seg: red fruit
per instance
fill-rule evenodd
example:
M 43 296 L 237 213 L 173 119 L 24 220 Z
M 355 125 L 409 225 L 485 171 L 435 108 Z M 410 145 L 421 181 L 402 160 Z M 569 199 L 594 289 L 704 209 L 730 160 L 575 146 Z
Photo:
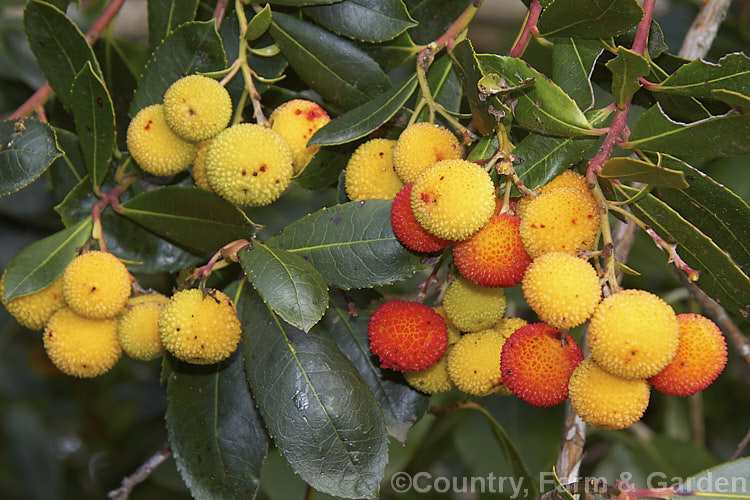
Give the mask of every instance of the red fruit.
M 460 273 L 466 278 L 476 284 L 491 287 L 511 287 L 520 284 L 526 269 L 532 260 L 524 249 L 519 232 L 520 218 L 510 214 L 498 214 L 493 216 L 487 225 L 468 239 L 454 243 L 453 251 L 454 262 Z
M 583 359 L 582 351 L 572 336 L 567 336 L 565 344 L 562 344 L 559 330 L 544 323 L 534 323 L 519 328 L 509 337 L 503 347 L 501 362 L 503 382 L 517 397 L 533 405 L 543 407 L 553 406 L 565 400 L 568 396 L 568 382 L 573 371 Z
M 425 369 L 431 366 L 441 358 L 447 347 L 448 336 L 445 322 L 433 309 L 420 303 L 392 300 L 380 306 L 371 316 L 368 326 L 368 333 L 371 351 L 380 359 L 381 367 L 405 372 Z
M 654 388 L 664 393 L 675 396 L 690 396 L 708 387 L 718 376 L 723 371 L 727 358 L 727 350 L 725 340 L 718 326 L 709 319 L 700 315 L 688 313 L 677 315 L 679 326 L 679 342 L 677 353 L 671 363 L 660 372 L 649 379 Z
M 430 233 L 422 227 L 416 219 L 412 211 L 410 199 L 412 187 L 412 183 L 408 183 L 397 193 L 392 203 L 391 218 L 392 227 L 395 234 L 399 241 L 411 250 L 424 253 L 432 253 L 437 252 L 445 248 L 451 241 L 438 238 Z

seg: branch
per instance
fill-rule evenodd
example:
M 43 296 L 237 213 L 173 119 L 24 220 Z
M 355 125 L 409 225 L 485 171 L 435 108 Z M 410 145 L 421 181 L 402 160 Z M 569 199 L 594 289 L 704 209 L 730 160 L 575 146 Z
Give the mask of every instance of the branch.
M 750 431 L 749 429 L 747 433 L 745 436 L 739 444 L 737 448 L 734 453 L 730 459 L 730 460 L 734 460 L 740 457 L 741 454 L 745 447 L 749 444 L 750 444 Z
M 538 0 L 532 0 L 521 32 L 507 54 L 511 57 L 520 57 L 523 53 L 528 45 L 530 38 L 532 34 L 538 34 L 538 30 L 536 25 L 541 12 L 542 8 Z
M 687 33 L 679 52 L 679 56 L 687 59 L 695 59 L 705 57 L 709 50 L 716 35 L 720 25 L 724 19 L 731 4 L 731 0 L 708 0 L 704 4 Z
M 229 0 L 218 0 L 212 18 L 216 19 L 216 29 L 218 30 L 220 27 L 226 13 Z
M 122 479 L 120 487 L 108 493 L 108 498 L 115 500 L 126 500 L 135 486 L 145 481 L 158 466 L 171 456 L 171 449 L 169 443 L 138 467 L 134 473 Z

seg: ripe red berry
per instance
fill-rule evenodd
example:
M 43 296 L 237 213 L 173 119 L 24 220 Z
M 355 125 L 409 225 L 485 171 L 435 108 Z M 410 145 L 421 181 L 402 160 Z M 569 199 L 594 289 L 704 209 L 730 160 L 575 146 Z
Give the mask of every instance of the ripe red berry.
M 423 228 L 416 219 L 413 213 L 410 200 L 412 187 L 412 183 L 407 183 L 396 195 L 393 201 L 391 213 L 391 221 L 394 233 L 402 244 L 411 250 L 424 253 L 432 253 L 437 252 L 445 248 L 450 242 L 447 240 L 441 239 L 433 235 Z

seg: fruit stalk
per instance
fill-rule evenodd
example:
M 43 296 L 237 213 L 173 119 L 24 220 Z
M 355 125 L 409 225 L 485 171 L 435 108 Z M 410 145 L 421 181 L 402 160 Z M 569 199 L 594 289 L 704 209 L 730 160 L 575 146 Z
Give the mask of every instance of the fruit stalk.
M 235 7 L 240 29 L 240 48 L 238 57 L 239 61 L 239 65 L 243 75 L 245 86 L 240 102 L 237 108 L 233 123 L 236 124 L 240 122 L 242 117 L 242 111 L 247 97 L 250 97 L 254 112 L 254 117 L 257 124 L 264 126 L 268 126 L 268 121 L 263 113 L 260 100 L 260 95 L 253 83 L 253 77 L 254 73 L 247 63 L 247 42 L 245 38 L 248 27 L 247 19 L 244 12 L 242 0 L 235 0 Z
M 538 0 L 532 0 L 527 13 L 522 30 L 513 44 L 508 53 L 509 57 L 520 57 L 523 53 L 528 45 L 531 35 L 535 35 L 539 33 L 536 25 L 542 8 Z

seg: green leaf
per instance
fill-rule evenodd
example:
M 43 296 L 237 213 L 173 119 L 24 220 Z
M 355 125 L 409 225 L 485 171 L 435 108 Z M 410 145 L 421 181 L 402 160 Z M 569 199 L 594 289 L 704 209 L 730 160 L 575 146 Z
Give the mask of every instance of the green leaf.
M 381 126 L 397 113 L 413 93 L 418 83 L 415 75 L 413 75 L 400 86 L 391 88 L 377 97 L 357 107 L 335 119 L 317 131 L 309 141 L 307 145 L 320 145 L 324 146 L 348 143 L 367 135 Z
M 108 91 L 102 80 L 98 76 L 88 61 L 83 69 L 77 75 L 72 88 L 73 104 L 73 112 L 76 129 L 93 187 L 98 190 L 107 172 L 109 161 L 113 153 L 115 145 L 115 120 L 114 107 Z
M 318 190 L 326 188 L 336 181 L 340 172 L 345 168 L 348 162 L 351 152 L 343 152 L 335 148 L 320 148 L 299 175 L 292 179 L 294 183 L 305 189 L 312 190 Z
M 270 0 L 266 3 L 277 5 L 282 5 L 300 7 L 311 5 L 330 4 L 337 3 L 343 0 Z
M 333 4 L 306 8 L 304 12 L 319 24 L 339 35 L 361 41 L 377 43 L 390 40 L 416 25 L 401 0 L 347 0 Z
M 95 73 L 101 77 L 101 71 L 92 49 L 82 32 L 62 11 L 55 7 L 39 0 L 31 0 L 24 9 L 24 24 L 29 44 L 39 65 L 58 99 L 67 109 L 73 105 L 71 90 L 75 77 L 87 62 L 90 62 Z
M 48 170 L 51 185 L 57 202 L 61 202 L 76 185 L 87 175 L 85 163 L 79 144 L 77 136 L 73 133 L 64 129 L 58 128 L 53 129 L 57 140 L 58 146 L 64 153 L 52 162 Z
M 435 102 L 443 106 L 448 111 L 459 112 L 462 98 L 462 93 L 461 82 L 449 56 L 446 55 L 436 60 L 431 66 L 427 74 L 427 81 L 430 91 Z M 426 106 L 422 111 L 417 121 L 429 121 L 429 111 Z M 421 88 L 417 95 L 417 102 L 422 98 Z M 442 117 L 438 116 L 437 120 L 447 126 L 448 124 L 442 121 Z
M 388 43 L 372 44 L 363 44 L 362 47 L 384 70 L 389 71 L 405 63 L 406 61 L 415 56 L 420 49 L 412 40 L 407 31 Z
M 479 62 L 469 39 L 465 39 L 456 45 L 452 53 L 455 60 L 457 70 L 461 78 L 463 90 L 467 98 L 473 117 L 474 122 L 478 130 L 482 135 L 486 135 L 493 131 L 497 123 L 496 119 L 488 112 L 488 105 L 482 97 L 477 87 L 479 80 L 485 76 L 480 69 Z
M 425 45 L 435 40 L 445 33 L 447 27 L 461 15 L 467 8 L 473 0 L 406 0 L 405 3 L 409 11 L 411 17 L 417 22 L 417 26 L 409 29 L 409 33 L 416 43 Z
M 742 53 L 733 53 L 724 56 L 716 63 L 707 62 L 701 59 L 697 59 L 681 67 L 663 81 L 656 85 L 648 86 L 648 90 L 655 92 L 663 92 L 700 98 L 715 98 L 711 91 L 719 89 L 735 92 L 750 97 L 750 58 Z
M 388 433 L 402 443 L 406 443 L 407 433 L 411 428 L 426 412 L 429 406 L 429 396 L 413 389 L 407 384 L 401 374 L 390 370 L 384 370 L 379 367 L 379 362 L 369 349 L 368 324 L 371 312 L 360 309 L 355 317 L 347 312 L 346 302 L 340 298 L 332 298 L 332 305 L 325 317 L 323 325 L 331 337 L 348 358 L 355 365 L 370 387 L 384 412 Z
M 650 73 L 650 65 L 648 59 L 643 56 L 624 47 L 620 46 L 617 49 L 617 56 L 609 61 L 605 64 L 612 74 L 612 82 L 611 91 L 619 108 L 623 108 L 628 101 L 641 86 L 637 79 Z
M 341 288 L 362 288 L 391 283 L 411 277 L 420 268 L 420 258 L 406 250 L 394 235 L 390 221 L 391 201 L 383 200 L 358 201 L 350 202 L 323 209 L 300 219 L 286 227 L 280 234 L 269 239 L 266 244 L 288 250 L 305 258 L 318 270 L 330 286 Z
M 554 41 L 552 79 L 574 100 L 580 109 L 585 111 L 594 106 L 594 93 L 590 78 L 596 62 L 603 50 L 603 44 L 598 40 L 584 40 L 572 38 L 559 38 Z
M 741 114 L 748 114 L 750 111 L 750 97 L 743 95 L 739 93 L 721 89 L 716 89 L 711 91 L 713 98 L 719 100 L 740 111 Z
M 626 182 L 640 182 L 651 185 L 672 188 L 687 188 L 689 186 L 682 172 L 641 160 L 625 157 L 616 157 L 608 159 L 603 165 L 599 176 L 603 178 L 608 178 L 619 179 Z
M 272 12 L 268 3 L 266 6 L 255 14 L 252 19 L 248 23 L 245 38 L 250 41 L 260 38 L 269 29 L 272 19 Z
M 61 275 L 67 265 L 77 254 L 78 249 L 85 244 L 91 233 L 92 221 L 88 218 L 75 225 L 35 242 L 25 248 L 12 259 L 7 268 L 5 298 L 9 300 L 36 292 L 48 286 Z
M 685 124 L 673 121 L 664 113 L 659 103 L 647 110 L 633 126 L 627 141 L 621 144 L 622 148 L 639 149 L 650 151 L 659 151 L 669 154 L 712 158 L 726 156 L 736 156 L 750 153 L 750 142 L 746 140 L 750 135 L 750 116 L 729 114 Z
M 687 496 L 696 500 L 711 500 L 723 498 L 744 499 L 750 498 L 750 457 L 745 457 L 733 461 L 727 462 L 689 477 L 679 485 L 677 493 L 668 497 L 673 500 L 683 499 Z M 699 493 L 711 493 L 702 497 Z
M 226 68 L 226 58 L 221 39 L 215 29 L 215 21 L 183 23 L 171 32 L 155 50 L 152 58 L 147 65 L 136 90 L 130 108 L 130 113 L 133 117 L 141 109 L 153 104 L 161 103 L 165 92 L 172 83 L 185 76 L 195 73 L 217 71 Z
M 328 306 L 328 288 L 323 278 L 317 270 L 302 257 L 281 249 L 270 247 L 257 242 L 246 246 L 237 254 L 245 273 L 268 306 L 286 322 L 306 332 L 320 320 Z
M 176 27 L 185 22 L 192 21 L 195 17 L 199 0 L 148 0 L 147 5 L 148 27 L 149 43 L 151 47 L 157 47 Z
M 652 19 L 650 26 L 648 37 L 647 52 L 648 56 L 652 61 L 665 54 L 668 48 L 665 42 L 663 32 L 658 22 Z M 614 38 L 614 46 L 632 47 L 637 33 L 638 26 L 634 26 L 630 31 Z
M 153 232 L 175 243 L 199 250 L 213 252 L 230 242 L 240 239 L 247 239 L 252 236 L 254 229 L 252 223 L 243 212 L 234 205 L 212 192 L 193 187 L 169 186 L 139 194 L 122 204 L 121 214 Z
M 544 8 L 539 18 L 537 25 L 539 36 L 546 37 L 607 38 L 627 32 L 639 23 L 643 15 L 643 10 L 637 0 L 554 0 Z
M 339 37 L 313 24 L 299 20 L 290 15 L 274 12 L 270 33 L 295 71 L 308 85 L 325 99 L 342 107 L 349 108 L 361 105 L 391 87 L 390 81 L 387 76 L 374 60 L 352 42 Z
M 382 411 L 372 392 L 356 369 L 321 327 L 316 326 L 306 334 L 280 320 L 263 302 L 257 293 L 247 288 L 238 301 L 239 316 L 243 326 L 243 348 L 247 375 L 254 398 L 274 442 L 294 471 L 311 486 L 321 492 L 348 498 L 376 498 L 388 458 L 386 426 Z
M 21 118 L 14 121 L 0 121 L 0 196 L 15 192 L 28 185 L 38 178 L 50 165 L 54 161 L 63 155 L 57 144 L 55 134 L 51 127 L 47 124 L 34 119 Z
M 471 149 L 466 156 L 466 160 L 471 162 L 480 163 L 491 159 L 497 151 L 499 146 L 499 141 L 496 134 L 492 134 L 483 137 L 473 145 Z
M 549 135 L 573 136 L 588 135 L 596 135 L 600 132 L 594 131 L 583 113 L 572 99 L 556 84 L 534 69 L 521 59 L 490 54 L 486 55 L 477 55 L 481 70 L 484 75 L 495 73 L 502 77 L 508 86 L 516 86 L 530 78 L 534 79 L 534 85 L 513 94 L 513 98 L 518 99 L 514 111 L 514 115 L 519 125 L 533 131 Z

